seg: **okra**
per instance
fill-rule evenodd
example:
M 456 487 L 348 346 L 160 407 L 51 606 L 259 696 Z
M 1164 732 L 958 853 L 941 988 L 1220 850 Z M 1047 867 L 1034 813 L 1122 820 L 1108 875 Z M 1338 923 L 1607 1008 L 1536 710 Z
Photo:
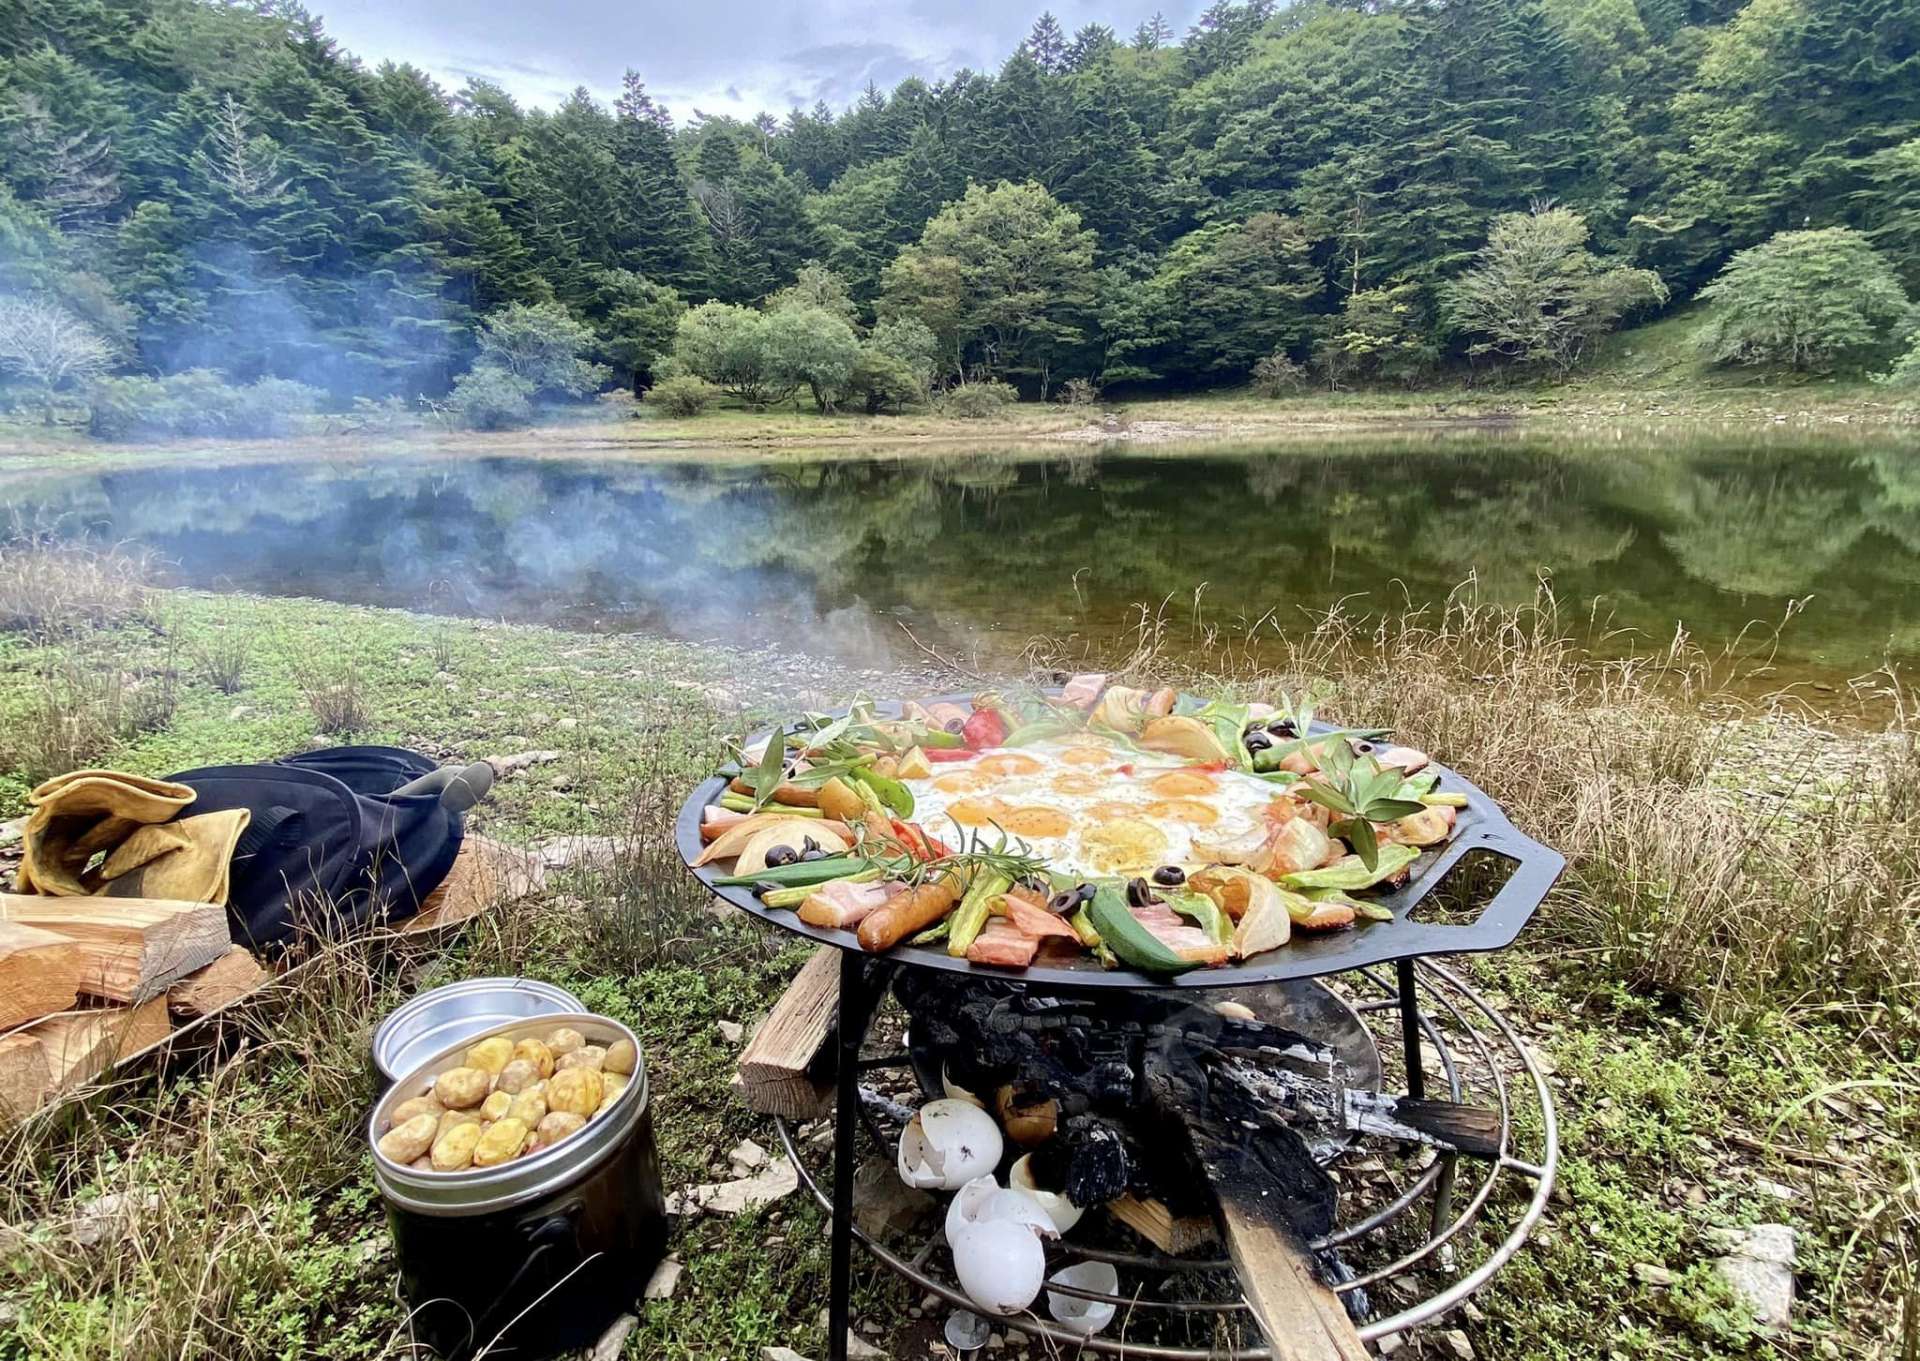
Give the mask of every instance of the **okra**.
M 1004 894 L 1012 883 L 1011 877 L 998 873 L 979 873 L 969 885 L 959 905 L 951 915 L 952 926 L 946 946 L 951 957 L 964 957 L 984 926 L 989 914 L 989 901 L 996 896 Z
M 1196 967 L 1196 962 L 1179 955 L 1150 932 L 1129 910 L 1119 890 L 1109 886 L 1101 886 L 1097 891 L 1088 909 L 1089 920 L 1099 935 L 1102 947 L 1108 949 L 1123 962 L 1144 972 L 1168 974 L 1184 972 Z
M 766 867 L 754 874 L 739 874 L 715 878 L 713 882 L 721 886 L 737 886 L 770 882 L 783 887 L 816 884 L 847 876 L 870 867 L 870 862 L 859 856 L 829 856 L 811 861 L 797 860 L 784 865 Z
M 819 808 L 768 803 L 757 808 L 751 796 L 727 791 L 718 801 L 720 806 L 730 811 L 745 813 L 776 813 L 784 816 L 822 818 L 826 815 Z

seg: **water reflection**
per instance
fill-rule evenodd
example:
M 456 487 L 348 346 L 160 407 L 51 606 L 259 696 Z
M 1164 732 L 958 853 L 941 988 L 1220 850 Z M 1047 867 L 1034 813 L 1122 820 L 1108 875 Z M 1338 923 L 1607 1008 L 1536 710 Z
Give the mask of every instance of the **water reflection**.
M 26 512 L 105 539 L 136 539 L 165 555 L 189 584 L 740 641 L 781 637 L 878 663 L 911 650 L 893 619 L 907 620 L 928 641 L 1004 660 L 1034 634 L 1101 633 L 1125 626 L 1137 604 L 1171 600 L 1184 625 L 1203 582 L 1200 617 L 1227 629 L 1270 613 L 1288 621 L 1342 599 L 1360 610 L 1437 600 L 1472 573 L 1484 597 L 1518 604 L 1547 573 L 1564 601 L 1605 597 L 1614 622 L 1661 641 L 1680 625 L 1711 645 L 1783 616 L 1790 600 L 1813 597 L 1781 647 L 1787 672 L 1847 676 L 1920 651 L 1920 460 L 1901 447 L 1577 448 L 1536 438 L 1428 445 L 1401 439 L 1321 453 L 1249 450 L 1198 457 L 1089 454 L 725 463 L 597 463 L 491 459 L 136 469 L 39 481 L 11 496 Z

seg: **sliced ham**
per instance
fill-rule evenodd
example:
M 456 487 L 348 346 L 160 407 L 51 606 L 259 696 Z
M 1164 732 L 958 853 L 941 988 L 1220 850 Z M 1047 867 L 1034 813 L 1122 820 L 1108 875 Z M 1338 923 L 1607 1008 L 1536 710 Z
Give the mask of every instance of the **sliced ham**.
M 847 880 L 834 880 L 822 885 L 802 903 L 797 913 L 802 921 L 817 926 L 850 929 L 906 889 L 906 885 L 896 882 L 853 883 Z
M 1091 711 L 1107 684 L 1109 676 L 1105 673 L 1087 673 L 1072 676 L 1063 687 L 1062 697 L 1065 702 L 1072 704 L 1084 711 Z
M 1009 893 L 1006 897 L 1006 919 L 1024 935 L 1037 941 L 1051 937 L 1061 937 L 1078 942 L 1079 936 L 1066 921 L 1043 907 L 1036 907 L 1026 900 Z
M 1013 968 L 1024 968 L 1030 964 L 1038 948 L 1039 940 L 1025 934 L 1007 918 L 991 917 L 966 953 L 969 962 Z
M 1162 903 L 1155 903 L 1145 907 L 1131 909 L 1133 916 L 1163 944 L 1183 958 L 1208 965 L 1223 965 L 1232 957 L 1232 945 L 1213 941 L 1204 930 Z

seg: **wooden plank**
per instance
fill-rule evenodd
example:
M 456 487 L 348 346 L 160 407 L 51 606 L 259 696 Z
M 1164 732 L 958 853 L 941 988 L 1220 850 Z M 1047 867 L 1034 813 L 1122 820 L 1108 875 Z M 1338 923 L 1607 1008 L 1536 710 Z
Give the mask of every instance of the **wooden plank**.
M 176 1015 L 186 1018 L 197 1018 L 210 1014 L 255 991 L 271 980 L 272 975 L 249 950 L 235 944 L 221 958 L 181 979 L 168 989 L 167 998 L 169 1010 Z
M 169 900 L 93 896 L 61 898 L 0 894 L 0 920 L 26 924 L 74 938 L 86 956 L 79 990 L 87 995 L 120 1002 L 143 1002 L 179 978 L 220 958 L 232 944 L 223 905 Z
M 1163 1252 L 1174 1255 L 1181 1255 L 1218 1243 L 1219 1236 L 1212 1219 L 1205 1216 L 1177 1216 L 1159 1199 L 1137 1197 L 1130 1193 L 1109 1202 L 1107 1208 L 1110 1214 Z
M 42 1020 L 23 1032 L 37 1040 L 44 1050 L 52 1092 L 62 1092 L 92 1080 L 121 1057 L 159 1042 L 169 1036 L 170 1024 L 165 998 L 158 996 L 136 1006 L 81 1010 Z
M 1227 1246 L 1253 1315 L 1268 1339 L 1275 1361 L 1370 1361 L 1367 1349 L 1335 1291 L 1321 1282 L 1311 1260 L 1290 1233 L 1272 1223 L 1264 1210 L 1243 1204 L 1233 1190 L 1216 1185 Z
M 74 1007 L 87 960 L 81 946 L 70 937 L 18 922 L 0 921 L 0 1030 Z
M 794 1119 L 815 1119 L 833 1109 L 832 1048 L 839 1006 L 838 953 L 832 946 L 820 946 L 804 966 L 747 1043 L 738 1062 L 742 1099 L 752 1111 Z
M 53 1083 L 45 1048 L 39 1038 L 29 1033 L 23 1032 L 0 1037 L 0 1119 L 9 1120 L 22 1118 L 38 1109 L 52 1093 Z
M 461 922 L 503 903 L 528 896 L 544 888 L 546 868 L 541 857 L 481 836 L 470 835 L 464 838 L 454 863 L 444 880 L 428 895 L 419 912 L 399 924 L 398 929 L 403 934 L 417 934 Z

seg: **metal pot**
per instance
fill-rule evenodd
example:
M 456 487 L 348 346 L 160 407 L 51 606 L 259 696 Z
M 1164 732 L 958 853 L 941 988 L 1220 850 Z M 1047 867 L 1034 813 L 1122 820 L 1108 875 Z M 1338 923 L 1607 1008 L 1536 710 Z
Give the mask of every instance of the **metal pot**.
M 579 998 L 557 986 L 532 979 L 508 977 L 466 979 L 420 993 L 390 1013 L 375 1030 L 371 1055 L 384 1083 L 391 1083 L 449 1045 L 471 1042 L 515 1020 L 559 1013 L 583 1014 L 586 1008 Z
M 416 1338 L 444 1357 L 463 1358 L 492 1343 L 491 1356 L 546 1357 L 590 1345 L 631 1302 L 665 1252 L 667 1223 L 643 1057 L 616 1103 L 566 1140 L 508 1163 L 456 1172 L 421 1171 L 386 1159 L 376 1148 L 396 1103 L 427 1092 L 430 1079 L 458 1063 L 466 1048 L 482 1036 L 471 1035 L 437 1053 L 393 1085 L 377 1103 L 368 1126 L 377 1183 L 385 1200 L 404 1294 Z M 567 1025 L 597 1044 L 638 1040 L 626 1027 L 605 1017 L 577 1012 L 544 1015 L 487 1031 L 519 1041 Z

